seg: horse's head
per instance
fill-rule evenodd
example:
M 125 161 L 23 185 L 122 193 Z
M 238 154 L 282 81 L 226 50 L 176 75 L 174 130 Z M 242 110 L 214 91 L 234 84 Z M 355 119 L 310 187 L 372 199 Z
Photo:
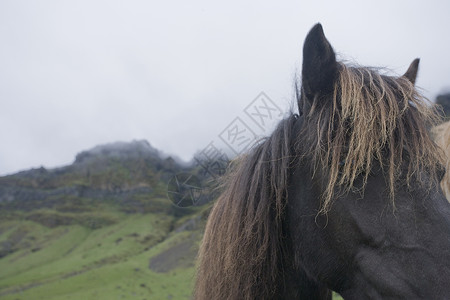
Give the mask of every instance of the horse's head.
M 440 154 L 426 130 L 436 116 L 414 87 L 418 66 L 418 59 L 413 62 L 405 75 L 397 77 L 382 75 L 375 69 L 345 65 L 337 61 L 334 51 L 325 37 L 321 25 L 316 25 L 307 36 L 304 47 L 302 83 L 298 98 L 300 117 L 292 116 L 282 121 L 270 136 L 255 147 L 237 163 L 224 182 L 224 190 L 211 211 L 199 255 L 199 265 L 195 291 L 195 299 L 331 299 L 330 289 L 337 291 L 347 299 L 448 299 L 450 291 L 450 206 L 438 188 L 436 176 L 441 164 Z
M 309 33 L 304 43 L 301 91 L 297 100 L 301 116 L 296 125 L 297 139 L 294 147 L 299 161 L 291 176 L 288 193 L 288 223 L 293 242 L 296 266 L 313 278 L 351 299 L 413 298 L 442 299 L 450 297 L 450 207 L 437 186 L 437 176 L 442 160 L 438 149 L 428 134 L 428 129 L 437 116 L 414 86 L 419 60 L 415 60 L 403 76 L 387 76 L 372 68 L 349 66 L 337 61 L 334 50 L 325 37 L 321 25 L 317 24 Z

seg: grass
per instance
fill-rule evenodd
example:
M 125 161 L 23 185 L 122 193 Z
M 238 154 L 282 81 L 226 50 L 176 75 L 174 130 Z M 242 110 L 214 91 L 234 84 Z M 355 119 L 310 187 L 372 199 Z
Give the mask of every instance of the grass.
M 98 229 L 94 229 L 76 224 L 49 228 L 30 221 L 11 221 L 0 224 L 0 242 L 10 240 L 12 236 L 17 235 L 16 252 L 0 259 L 0 299 L 181 299 L 190 299 L 194 273 L 193 257 L 187 257 L 188 263 L 180 263 L 180 257 L 176 258 L 176 266 L 165 272 L 157 272 L 149 268 L 151 259 L 186 241 L 193 239 L 200 240 L 200 232 L 185 231 L 169 234 L 172 228 L 173 218 L 164 214 L 137 214 L 133 215 L 123 215 L 120 222 Z

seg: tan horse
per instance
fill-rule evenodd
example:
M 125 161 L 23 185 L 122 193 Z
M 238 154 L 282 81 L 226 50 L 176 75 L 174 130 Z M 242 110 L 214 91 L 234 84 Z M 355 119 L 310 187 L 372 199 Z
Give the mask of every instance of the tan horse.
M 443 191 L 448 201 L 450 201 L 450 176 L 449 172 L 450 168 L 450 120 L 444 123 L 433 128 L 432 132 L 435 140 L 441 149 L 442 148 L 447 158 L 446 163 L 446 172 L 440 184 Z

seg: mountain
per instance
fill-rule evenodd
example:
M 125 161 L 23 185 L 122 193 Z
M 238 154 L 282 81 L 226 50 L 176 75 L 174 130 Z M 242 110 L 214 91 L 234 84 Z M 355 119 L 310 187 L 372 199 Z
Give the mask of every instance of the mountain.
M 171 157 L 163 158 L 158 150 L 152 148 L 147 141 L 134 141 L 130 143 L 115 143 L 95 147 L 90 150 L 81 152 L 77 155 L 73 164 L 60 168 L 48 170 L 43 167 L 22 172 L 0 178 L 0 208 L 7 209 L 19 209 L 23 211 L 31 211 L 36 209 L 49 208 L 60 210 L 67 210 L 69 206 L 81 201 L 110 202 L 120 205 L 122 210 L 129 212 L 137 212 L 164 211 L 164 205 L 159 205 L 154 201 L 146 201 L 142 198 L 151 199 L 166 198 L 167 192 L 167 181 L 174 174 L 193 169 L 184 167 L 177 163 Z
M 202 176 L 198 167 L 182 165 L 169 156 L 165 156 L 146 141 L 135 141 L 128 143 L 115 143 L 98 146 L 78 154 L 71 165 L 53 169 L 39 168 L 21 172 L 0 178 L 0 299 L 125 299 L 129 298 L 148 299 L 190 299 L 194 272 L 194 261 L 201 238 L 206 218 L 214 196 L 209 190 L 207 179 Z M 180 178 L 194 178 L 201 189 L 195 206 L 183 207 L 176 206 L 168 197 L 169 184 L 177 173 Z M 190 191 L 180 189 L 181 196 Z

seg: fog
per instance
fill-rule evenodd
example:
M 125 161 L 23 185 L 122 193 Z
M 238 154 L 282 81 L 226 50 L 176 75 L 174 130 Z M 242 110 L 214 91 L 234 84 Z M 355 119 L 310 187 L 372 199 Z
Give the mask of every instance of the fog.
M 434 99 L 437 94 L 450 90 L 449 1 L 381 1 L 366 3 L 358 1 L 256 1 L 252 2 L 232 1 L 216 3 L 208 1 L 93 1 L 0 1 L 0 175 L 43 165 L 48 168 L 70 164 L 77 153 L 100 144 L 146 139 L 154 148 L 187 160 L 212 143 L 220 148 L 227 148 L 223 136 L 224 130 L 240 120 L 258 136 L 268 134 L 270 125 L 260 126 L 249 118 L 248 107 L 262 92 L 274 106 L 286 113 L 292 107 L 294 78 L 301 67 L 303 41 L 309 29 L 317 22 L 321 22 L 327 36 L 341 59 L 358 62 L 363 65 L 389 67 L 394 74 L 402 74 L 414 58 L 421 57 L 421 63 L 417 84 L 428 98 Z

